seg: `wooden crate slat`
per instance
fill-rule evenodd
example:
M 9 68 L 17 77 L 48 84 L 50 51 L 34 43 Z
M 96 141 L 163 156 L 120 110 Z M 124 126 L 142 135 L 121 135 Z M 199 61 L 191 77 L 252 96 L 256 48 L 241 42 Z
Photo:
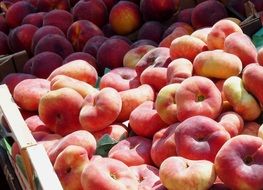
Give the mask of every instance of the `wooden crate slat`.
M 5 85 L 0 85 L 0 107 L 9 126 L 11 131 L 13 132 L 19 145 L 21 149 L 37 144 L 36 140 L 33 137 L 24 120 L 19 110 L 17 105 L 14 101 L 11 95 L 7 86 Z

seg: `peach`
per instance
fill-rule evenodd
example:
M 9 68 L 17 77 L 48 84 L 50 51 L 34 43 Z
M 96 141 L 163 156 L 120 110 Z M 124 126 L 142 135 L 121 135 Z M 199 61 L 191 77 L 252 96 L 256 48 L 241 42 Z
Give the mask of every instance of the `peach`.
M 143 19 L 146 20 L 156 20 L 163 21 L 170 18 L 174 13 L 178 10 L 180 2 L 179 0 L 167 0 L 163 1 L 155 0 L 142 0 L 140 3 L 140 9 L 143 15 Z
M 177 115 L 178 120 L 181 121 L 193 116 L 200 115 L 209 117 L 213 119 L 217 118 L 221 112 L 222 106 L 222 100 L 221 93 L 215 85 L 212 80 L 208 78 L 200 76 L 193 76 L 184 80 L 180 85 L 176 93 Z
M 243 70 L 242 75 L 242 79 L 245 89 L 250 93 L 258 100 L 261 105 L 263 104 L 263 97 L 261 85 L 263 80 L 263 68 L 261 65 L 254 63 L 255 64 L 250 64 L 246 66 Z
M 52 34 L 57 34 L 62 36 L 65 37 L 64 33 L 57 27 L 55 26 L 43 26 L 37 30 L 34 34 L 32 40 L 31 51 L 34 52 L 34 50 L 37 44 L 41 38 L 47 35 Z
M 108 126 L 103 129 L 92 133 L 95 138 L 97 142 L 103 138 L 106 135 L 110 136 L 113 140 L 118 141 L 122 140 L 124 138 L 125 140 L 128 136 L 128 131 L 127 127 L 123 124 L 119 124 L 115 123 L 117 124 L 112 124 Z
M 155 48 L 156 47 L 152 45 L 148 45 L 147 44 L 143 45 L 140 45 L 136 47 L 132 48 L 127 52 L 126 53 L 123 58 L 123 66 L 131 68 L 135 68 L 139 60 L 150 50 Z
M 145 54 L 142 57 L 137 63 L 135 69 L 139 77 L 141 75 L 144 70 L 150 66 L 153 67 L 167 67 L 171 61 L 169 48 L 163 47 L 157 47 L 150 50 Z
M 92 134 L 89 132 L 85 130 L 77 130 L 61 138 L 58 143 L 57 143 L 48 151 L 48 155 L 52 164 L 54 164 L 57 158 L 62 151 L 67 147 L 71 145 L 83 147 L 86 151 L 88 155 L 88 157 L 90 160 L 93 156 L 95 152 L 96 148 L 96 141 Z
M 240 134 L 244 134 L 254 136 L 258 136 L 258 133 L 261 125 L 254 121 L 245 121 L 242 133 Z
M 162 183 L 167 189 L 174 190 L 180 189 L 182 186 L 186 189 L 193 189 L 200 190 L 209 189 L 210 186 L 212 186 L 216 178 L 216 172 L 214 166 L 212 162 L 205 160 L 195 160 L 189 159 L 179 156 L 172 156 L 163 161 L 162 165 L 160 166 L 159 173 L 160 179 Z
M 97 93 L 98 91 L 98 90 L 89 84 L 83 81 L 78 80 L 68 76 L 64 75 L 56 75 L 50 82 L 50 88 L 51 90 L 55 90 L 66 87 L 69 88 L 71 88 L 75 90 L 84 98 L 88 95 L 90 94 Z
M 181 84 L 171 84 L 164 86 L 158 93 L 155 102 L 155 108 L 157 112 L 163 121 L 168 124 L 172 124 L 178 121 L 177 116 L 177 111 L 176 98 L 176 93 Z
M 155 166 L 160 167 L 161 163 L 167 158 L 172 156 L 176 156 L 177 155 L 176 151 L 176 147 L 174 135 L 174 132 L 179 123 L 174 123 L 165 128 L 162 129 L 156 132 L 153 137 L 151 151 L 151 157 L 155 165 Z
M 67 31 L 70 26 L 73 22 L 73 17 L 71 13 L 65 10 L 55 9 L 46 13 L 44 17 L 43 18 L 43 26 L 52 25 L 57 27 L 63 31 L 66 36 L 67 32 Z
M 95 68 L 87 62 L 83 60 L 74 60 L 63 65 L 53 71 L 48 78 L 48 80 L 52 80 L 55 76 L 60 75 L 65 75 L 81 81 L 83 81 L 93 86 L 95 86 L 96 83 L 98 78 L 97 72 Z
M 112 8 L 109 13 L 109 24 L 111 25 L 112 29 L 116 34 L 125 35 L 132 33 L 140 27 L 142 22 L 142 18 L 140 10 L 138 5 L 132 2 L 128 1 L 118 1 Z
M 34 34 L 38 29 L 37 27 L 31 24 L 23 24 L 25 25 L 18 26 L 12 30 L 9 34 L 9 41 L 8 41 L 10 49 L 14 52 L 23 51 L 21 50 L 26 50 L 29 55 L 31 55 L 31 47 L 32 39 Z
M 243 67 L 251 63 L 256 63 L 257 61 L 257 50 L 255 46 L 252 42 L 250 38 L 246 34 L 238 32 L 233 32 L 235 33 L 232 33 L 225 38 L 224 45 L 224 51 L 238 56 L 242 62 Z
M 6 14 L 5 19 L 6 17 L 6 22 L 10 28 L 14 28 L 21 25 L 22 21 L 26 15 L 36 12 L 35 8 L 29 2 L 23 1 L 18 1 L 10 6 L 7 11 Z
M 38 11 L 48 12 L 53 10 L 56 9 L 68 10 L 70 9 L 70 5 L 68 0 L 55 0 L 51 1 L 47 0 L 38 0 L 37 3 L 37 7 Z
M 117 119 L 118 122 L 123 122 L 128 120 L 132 111 L 138 106 L 142 103 L 149 100 L 152 101 L 154 101 L 155 95 L 155 93 L 153 89 L 150 85 L 144 84 L 138 87 L 120 92 L 119 91 L 122 101 L 122 106 L 121 111 Z
M 159 44 L 159 47 L 165 47 L 170 48 L 172 41 L 182 36 L 186 35 L 190 35 L 190 34 L 185 28 L 181 27 L 178 27 L 174 29 L 170 34 L 163 38 Z
M 139 46 L 144 45 L 150 45 L 156 47 L 159 45 L 155 42 L 151 40 L 147 39 L 139 39 L 141 40 L 137 40 L 131 44 L 131 49 L 136 48 Z
M 230 53 L 225 52 L 221 50 L 211 50 L 213 51 L 208 51 L 202 52 L 196 56 L 196 57 L 193 62 L 193 66 L 194 72 L 197 75 L 203 76 L 211 78 L 224 79 L 226 79 L 232 76 L 237 76 L 241 73 L 242 69 L 242 63 L 238 56 L 235 55 Z
M 192 36 L 193 36 L 200 39 L 206 43 L 207 45 L 207 39 L 208 33 L 210 33 L 212 27 L 203 27 L 205 28 L 201 28 L 194 31 L 191 35 Z
M 85 167 L 82 173 L 81 178 L 81 182 L 83 189 L 84 190 L 96 189 L 113 190 L 113 189 L 118 190 L 137 190 L 139 182 L 137 180 L 136 176 L 133 172 L 127 165 L 122 162 L 118 160 L 106 157 L 102 157 L 93 160 Z
M 113 6 L 119 1 L 117 0 L 103 0 L 104 3 L 107 8 L 108 11 L 110 11 Z
M 130 68 L 126 67 L 121 67 L 110 70 L 108 73 L 107 73 L 102 76 L 99 84 L 99 88 L 102 89 L 106 87 L 111 87 L 117 90 L 118 91 L 122 91 L 130 89 L 139 87 L 141 84 L 136 72 L 135 69 Z
M 183 58 L 179 58 L 174 60 L 168 65 L 167 70 L 167 83 L 169 84 L 176 83 L 180 83 L 187 78 L 191 77 L 193 72 L 193 64 L 187 59 Z
M 259 129 L 258 130 L 258 138 L 259 136 L 262 140 L 263 138 L 263 125 L 260 125 Z
M 83 147 L 74 145 L 69 145 L 58 155 L 54 164 L 54 169 L 59 179 L 64 190 L 77 189 L 82 189 L 81 180 L 81 176 L 82 172 L 86 166 L 89 162 L 89 159 L 87 151 Z M 71 180 L 71 179 L 75 179 L 76 180 Z
M 92 37 L 98 35 L 104 35 L 101 29 L 96 25 L 90 21 L 86 20 L 77 20 L 70 25 L 67 32 L 67 39 L 71 42 L 73 46 L 75 51 L 82 51 L 83 48 L 86 42 Z
M 22 81 L 23 80 L 28 79 L 32 79 L 37 77 L 31 74 L 23 73 L 10 73 L 6 75 L 1 82 L 1 84 L 6 84 L 11 94 L 13 94 L 14 89 L 18 83 Z
M 79 60 L 83 60 L 87 62 L 91 65 L 98 71 L 97 64 L 97 60 L 96 62 L 95 56 L 94 58 L 91 54 L 83 52 L 75 52 L 69 55 L 63 60 L 63 64 L 65 64 L 72 61 Z
M 218 1 L 204 1 L 193 8 L 193 9 L 191 17 L 191 21 L 194 28 L 197 29 L 214 25 L 216 22 L 228 16 L 228 14 L 224 4 Z
M 32 65 L 34 57 L 34 56 L 30 58 L 25 62 L 25 63 L 23 67 L 22 72 L 27 74 L 31 74 L 32 70 Z
M 45 79 L 34 78 L 32 79 L 25 79 L 18 83 L 14 89 L 13 93 L 13 97 L 18 106 L 22 108 L 23 109 L 30 111 L 34 111 L 38 110 L 38 106 L 41 98 L 50 91 L 50 83 L 49 81 Z
M 141 73 L 140 78 L 140 83 L 143 84 L 148 84 L 157 92 L 159 92 L 161 88 L 163 88 L 167 83 L 167 68 L 165 67 L 148 67 Z
M 10 53 L 10 51 L 8 43 L 8 37 L 5 33 L 0 31 L 0 55 L 6 55 Z
M 9 27 L 7 23 L 6 18 L 2 15 L 0 15 L 0 31 L 6 34 L 10 33 L 9 32 Z
M 241 134 L 242 130 L 243 132 L 244 125 L 244 121 L 242 117 L 237 113 L 233 111 L 229 111 L 221 113 L 217 119 L 218 123 L 221 124 L 230 135 L 232 137 Z
M 260 106 L 257 101 L 252 94 L 251 94 L 245 89 L 244 84 L 241 78 L 237 76 L 234 76 L 227 78 L 223 85 L 223 92 L 226 99 L 232 106 L 234 111 L 241 115 L 243 119 L 248 121 L 252 121 L 258 118 L 261 112 L 261 110 Z
M 122 39 L 113 38 L 109 38 L 100 46 L 97 52 L 97 60 L 98 66 L 100 73 L 103 73 L 105 68 L 113 69 L 119 67 L 123 66 L 123 60 L 124 56 L 130 49 L 130 44 L 124 40 Z
M 129 120 L 129 124 L 133 132 L 138 135 L 144 137 L 148 138 L 152 138 L 155 133 L 161 129 L 167 127 L 168 125 L 161 118 L 156 110 L 154 106 L 154 102 L 149 100 L 144 102 L 139 105 L 130 113 Z
M 261 49 L 260 47 L 258 51 L 257 52 L 257 63 L 259 63 L 262 67 L 263 65 L 263 46 Z
M 82 127 L 82 128 L 91 132 L 102 130 L 114 122 L 117 118 L 120 113 L 122 106 L 122 101 L 120 95 L 115 89 L 109 87 L 101 89 L 98 93 L 94 94 L 91 94 L 86 96 L 82 105 L 81 108 L 79 115 L 79 120 Z
M 178 156 L 182 156 L 188 159 L 197 160 L 207 160 L 213 162 L 218 152 L 223 145 L 231 138 L 228 132 L 224 128 L 221 124 L 210 118 L 205 116 L 197 115 L 186 119 L 177 126 L 174 133 L 175 137 L 176 151 Z
M 37 12 L 35 13 L 31 13 L 25 16 L 23 19 L 21 24 L 31 24 L 39 28 L 43 26 L 43 18 L 46 13 L 44 12 Z
M 232 33 L 236 32 L 243 33 L 241 27 L 234 22 L 229 20 L 223 19 L 218 21 L 212 26 L 212 27 L 210 32 L 208 33 L 207 40 L 207 45 L 209 49 L 209 50 L 220 49 L 224 49 L 224 42 L 226 37 Z
M 153 41 L 157 43 L 158 43 L 162 40 L 163 30 L 164 32 L 164 27 L 162 23 L 158 21 L 155 21 L 151 20 L 153 21 L 148 21 L 144 22 L 142 26 L 138 29 L 137 39 L 148 39 Z
M 186 23 L 190 25 L 192 25 L 192 20 L 191 16 L 192 18 L 192 13 L 194 8 L 192 6 L 191 8 L 187 8 L 183 9 L 178 13 L 176 21 L 178 22 L 182 22 Z
M 133 136 L 127 138 L 120 141 L 111 148 L 108 154 L 108 157 L 111 158 L 119 160 L 126 164 L 128 166 L 134 166 L 143 164 L 147 164 L 152 165 L 152 161 L 151 158 L 150 153 L 152 142 L 152 140 L 141 136 Z
M 163 38 L 164 38 L 171 34 L 175 31 L 180 28 L 185 30 L 186 33 L 189 34 L 193 33 L 194 31 L 193 27 L 189 24 L 184 22 L 173 22 L 173 23 L 168 25 L 168 26 L 163 33 Z
M 162 184 L 159 177 L 159 169 L 151 165 L 146 164 L 143 164 L 135 166 L 130 166 L 130 168 L 136 175 L 139 182 L 139 187 L 137 188 L 141 190 L 143 189 L 160 190 L 164 190 L 166 189 Z
M 95 58 L 97 58 L 97 52 L 99 48 L 108 38 L 105 36 L 97 35 L 92 37 L 91 37 L 85 44 L 82 51 L 86 53 L 92 54 L 91 55 Z
M 34 51 L 34 55 L 36 55 L 45 51 L 50 51 L 56 53 L 62 57 L 63 59 L 74 52 L 72 45 L 66 38 L 58 34 L 49 34 L 51 35 L 46 35 L 40 39 L 38 43 L 36 45 Z
M 215 159 L 214 165 L 217 174 L 224 184 L 231 189 L 243 189 L 245 188 L 249 190 L 258 190 L 262 188 L 263 182 L 263 178 L 262 167 L 263 169 L 262 161 L 263 151 L 262 146 L 263 148 L 263 142 L 261 138 L 253 136 L 247 135 L 239 135 L 232 138 L 222 146 Z M 257 173 L 256 177 L 253 176 Z
M 83 101 L 83 97 L 76 91 L 70 88 L 64 88 L 50 91 L 42 96 L 39 101 L 38 110 L 40 118 L 53 133 L 56 133 L 62 136 L 68 135 L 74 131 L 82 129 L 79 120 L 79 114 Z
M 208 50 L 206 43 L 201 40 L 200 39 L 190 35 L 184 35 L 173 40 L 170 47 L 170 56 L 172 60 L 179 58 L 185 58 L 191 61 L 192 62 L 196 56 L 200 53 L 205 51 Z
M 88 20 L 92 22 L 99 27 L 101 27 L 106 24 L 108 16 L 108 11 L 106 6 L 103 0 L 90 0 L 88 1 L 80 1 L 75 4 L 72 9 L 72 14 L 75 20 Z
M 26 119 L 25 118 L 25 122 L 27 126 L 31 132 L 43 131 L 48 133 L 52 133 L 51 132 L 47 126 L 45 124 L 40 118 L 39 115 L 34 115 L 32 116 L 31 116 Z
M 47 51 L 38 54 L 34 56 L 32 60 L 31 73 L 32 74 L 39 78 L 43 78 L 46 79 L 54 70 L 62 65 L 63 59 L 57 54 L 53 52 L 49 52 Z M 49 61 L 47 62 L 46 60 L 48 59 Z

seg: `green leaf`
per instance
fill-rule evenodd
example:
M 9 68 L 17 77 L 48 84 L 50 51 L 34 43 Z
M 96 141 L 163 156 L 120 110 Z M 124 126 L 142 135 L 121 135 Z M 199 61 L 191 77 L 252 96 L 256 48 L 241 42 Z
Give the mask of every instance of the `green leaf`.
M 119 142 L 117 141 L 112 138 L 107 134 L 103 136 L 97 143 L 96 155 L 99 155 L 103 157 L 107 157 L 108 155 L 108 153 L 113 146 Z
M 3 148 L 7 151 L 9 155 L 11 155 L 12 147 L 12 145 L 8 142 L 7 137 L 3 138 L 2 138 L 0 143 Z

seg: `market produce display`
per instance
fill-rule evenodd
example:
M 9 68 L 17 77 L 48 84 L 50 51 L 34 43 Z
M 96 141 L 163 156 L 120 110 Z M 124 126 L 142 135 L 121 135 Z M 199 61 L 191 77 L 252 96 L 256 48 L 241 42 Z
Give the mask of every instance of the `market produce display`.
M 6 55 L 25 50 L 28 56 L 22 72 L 8 73 L 0 83 L 6 84 L 36 142 L 43 145 L 63 188 L 67 190 L 215 190 L 263 190 L 263 134 L 262 115 L 263 93 L 263 47 L 256 47 L 249 36 L 245 34 L 240 25 L 242 20 L 231 15 L 225 5 L 232 6 L 241 16 L 246 16 L 245 1 L 233 1 L 206 0 L 193 2 L 180 0 L 5 0 L 1 2 L 2 14 L 0 18 L 0 55 Z M 252 0 L 256 12 L 263 11 L 263 0 Z M 20 153 L 18 144 L 14 141 L 12 145 L 12 156 L 15 160 Z M 8 130 L 3 116 L 0 123 Z

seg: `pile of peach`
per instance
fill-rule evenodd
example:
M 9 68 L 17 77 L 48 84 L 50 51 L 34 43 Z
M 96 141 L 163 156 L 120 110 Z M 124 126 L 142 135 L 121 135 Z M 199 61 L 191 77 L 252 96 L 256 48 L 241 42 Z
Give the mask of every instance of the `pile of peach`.
M 0 51 L 5 49 L 7 53 L 26 50 L 30 58 L 25 64 L 23 73 L 10 73 L 1 82 L 7 85 L 24 118 L 27 125 L 37 142 L 43 145 L 65 190 L 141 190 L 145 189 L 168 190 L 196 189 L 201 190 L 231 189 L 242 190 L 261 190 L 263 186 L 263 129 L 262 125 L 263 83 L 263 48 L 257 49 L 238 24 L 238 19 L 228 17 L 225 7 L 220 1 L 210 0 L 199 3 L 196 7 L 185 9 L 174 15 L 181 3 L 179 0 L 138 0 L 128 1 L 106 0 L 57 0 L 51 5 L 48 0 L 31 1 L 27 0 L 9 4 L 5 1 L 8 8 L 4 17 L 0 17 L 0 30 L 4 28 L 6 22 L 8 36 L 0 31 L 0 41 L 6 36 L 6 43 L 0 43 Z M 19 155 L 19 148 L 16 142 L 12 146 L 12 157 Z M 258 9 L 261 4 L 253 1 Z M 213 16 L 203 15 L 205 11 Z

